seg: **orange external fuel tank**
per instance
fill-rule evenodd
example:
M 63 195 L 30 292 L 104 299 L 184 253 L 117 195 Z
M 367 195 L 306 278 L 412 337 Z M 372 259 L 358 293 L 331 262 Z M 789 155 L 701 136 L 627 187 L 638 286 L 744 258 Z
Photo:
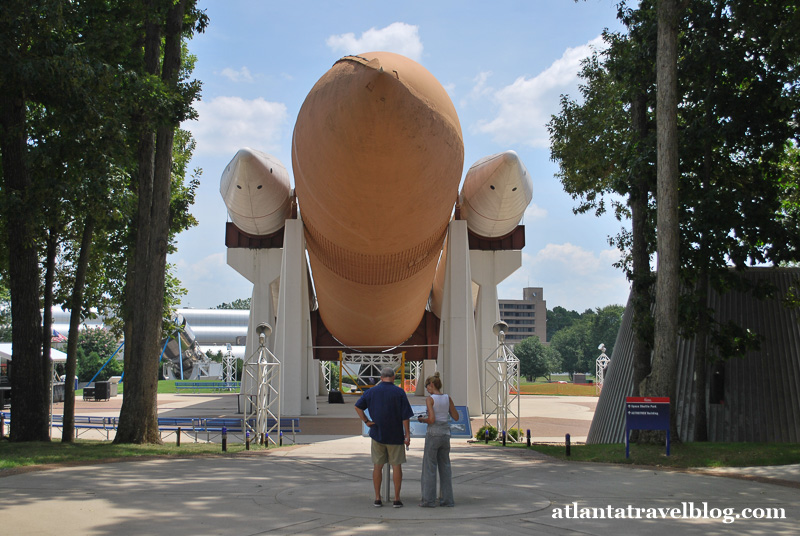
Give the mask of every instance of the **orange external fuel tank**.
M 292 158 L 297 194 L 320 314 L 328 330 L 343 344 L 356 348 L 399 345 L 411 335 L 423 316 L 461 178 L 464 157 L 463 140 L 456 111 L 444 88 L 424 67 L 405 57 L 388 52 L 372 52 L 340 59 L 313 87 L 300 109 L 294 130 Z

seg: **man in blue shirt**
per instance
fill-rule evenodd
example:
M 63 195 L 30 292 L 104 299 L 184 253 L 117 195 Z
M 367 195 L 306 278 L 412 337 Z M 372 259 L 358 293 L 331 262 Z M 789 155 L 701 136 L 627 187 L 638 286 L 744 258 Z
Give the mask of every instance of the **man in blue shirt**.
M 361 419 L 370 429 L 369 434 L 371 438 L 371 455 L 373 463 L 373 482 L 375 494 L 374 507 L 382 506 L 380 490 L 382 479 L 382 468 L 387 461 L 393 468 L 394 498 L 393 508 L 403 507 L 400 497 L 402 478 L 402 465 L 406 460 L 405 446 L 410 445 L 410 419 L 413 413 L 406 394 L 402 389 L 394 385 L 395 371 L 390 367 L 386 367 L 381 370 L 381 381 L 363 394 L 355 404 L 356 411 Z M 364 412 L 368 409 L 370 414 L 369 419 Z

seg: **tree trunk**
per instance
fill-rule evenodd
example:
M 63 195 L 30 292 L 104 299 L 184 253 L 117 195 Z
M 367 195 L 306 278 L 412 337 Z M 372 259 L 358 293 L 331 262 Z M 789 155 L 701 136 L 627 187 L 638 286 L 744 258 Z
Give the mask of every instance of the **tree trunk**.
M 652 345 L 652 321 L 651 308 L 652 304 L 650 258 L 647 247 L 648 196 L 649 192 L 647 176 L 643 166 L 639 166 L 634 175 L 635 184 L 630 194 L 630 202 L 632 218 L 632 294 L 633 317 L 632 323 L 635 336 L 633 343 L 633 396 L 640 396 L 639 389 L 641 383 L 651 370 Z M 642 144 L 647 134 L 647 109 L 646 94 L 641 92 L 633 100 L 631 108 L 633 132 L 638 145 Z
M 7 207 L 7 243 L 9 262 L 9 281 L 11 305 L 13 357 L 10 377 L 13 395 L 14 413 L 17 417 L 12 420 L 10 439 L 14 441 L 49 441 L 48 418 L 49 397 L 48 392 L 49 382 L 45 382 L 46 370 L 41 351 L 41 325 L 38 258 L 35 243 L 34 221 L 36 212 L 34 203 L 30 198 L 32 183 L 25 162 L 27 148 L 26 123 L 26 106 L 22 89 L 5 86 L 0 97 L 0 150 Z
M 48 386 L 48 389 L 52 389 L 50 382 L 53 376 L 53 364 L 51 355 L 52 337 L 52 320 L 53 296 L 53 290 L 55 275 L 55 262 L 57 253 L 58 237 L 59 234 L 55 227 L 51 227 L 48 231 L 46 243 L 45 276 L 43 308 L 42 335 L 42 359 L 44 363 L 45 373 L 44 380 Z
M 74 380 L 76 372 L 78 335 L 83 305 L 83 295 L 90 257 L 91 241 L 95 225 L 95 218 L 90 215 L 86 218 L 82 235 L 80 250 L 71 300 L 71 306 L 69 335 L 67 347 L 64 412 L 63 417 L 62 442 L 71 443 L 74 438 L 75 395 Z
M 134 285 L 136 300 L 132 307 L 132 335 L 128 343 L 131 363 L 126 363 L 125 391 L 115 443 L 160 443 L 157 419 L 158 346 L 161 334 L 166 258 L 169 236 L 169 209 L 171 186 L 172 149 L 175 124 L 160 125 L 155 136 L 155 159 L 151 159 L 152 151 L 143 151 L 140 156 L 138 220 L 135 259 Z M 181 58 L 181 38 L 185 0 L 181 0 L 170 8 L 167 15 L 162 78 L 172 89 L 176 88 Z M 154 39 L 160 32 L 152 31 L 153 25 L 148 25 L 145 47 L 147 58 L 150 48 L 158 45 Z M 145 133 L 142 146 L 149 149 L 153 134 Z
M 640 392 L 645 396 L 671 397 L 671 431 L 674 442 L 678 440 L 675 405 L 677 360 L 678 310 L 680 252 L 679 247 L 678 188 L 677 71 L 678 0 L 659 0 L 657 9 L 658 25 L 657 50 L 657 248 L 658 255 L 657 270 L 654 344 L 654 351 L 651 374 L 641 383 Z M 644 440 L 653 440 L 653 434 L 640 434 Z

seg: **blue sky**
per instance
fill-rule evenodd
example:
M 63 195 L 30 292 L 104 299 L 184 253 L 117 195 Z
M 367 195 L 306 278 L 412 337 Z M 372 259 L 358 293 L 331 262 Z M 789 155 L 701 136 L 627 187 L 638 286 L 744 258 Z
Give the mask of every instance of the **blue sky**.
M 556 176 L 557 166 L 550 158 L 546 121 L 558 110 L 559 95 L 577 96 L 579 60 L 589 54 L 590 46 L 600 46 L 603 28 L 620 29 L 613 0 L 495 0 L 491 2 L 467 0 L 329 1 L 296 0 L 285 2 L 245 0 L 199 1 L 211 19 L 208 29 L 188 44 L 197 59 L 194 76 L 203 82 L 202 100 L 195 105 L 200 119 L 183 124 L 198 141 L 191 167 L 204 170 L 193 211 L 200 224 L 178 236 L 178 252 L 169 258 L 188 293 L 181 306 L 203 308 L 250 296 L 253 286 L 225 263 L 224 226 L 228 216 L 218 188 L 222 170 L 240 147 L 248 146 L 277 156 L 291 173 L 291 137 L 297 113 L 311 86 L 342 56 L 381 49 L 403 54 L 424 65 L 447 90 L 459 114 L 465 145 L 464 173 L 480 157 L 511 149 L 517 152 L 533 177 L 533 202 L 525 213 L 526 239 L 522 267 L 499 286 L 500 298 L 521 299 L 524 286 L 543 287 L 549 309 L 558 305 L 578 311 L 626 301 L 629 287 L 622 273 L 612 267 L 620 253 L 607 242 L 623 225 L 611 216 L 573 215 L 574 201 L 564 192 Z

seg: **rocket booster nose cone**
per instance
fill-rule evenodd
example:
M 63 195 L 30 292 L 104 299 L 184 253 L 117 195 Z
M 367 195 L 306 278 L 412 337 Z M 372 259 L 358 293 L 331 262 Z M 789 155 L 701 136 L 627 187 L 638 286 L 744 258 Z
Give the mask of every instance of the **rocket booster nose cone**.
M 244 148 L 239 150 L 224 170 L 220 182 L 220 192 L 232 221 L 240 230 L 248 234 L 258 236 L 271 234 L 282 227 L 291 210 L 291 192 L 288 173 L 280 161 L 271 155 L 248 148 Z
M 479 159 L 468 171 L 461 194 L 462 202 L 462 217 L 467 220 L 469 229 L 480 236 L 489 237 L 501 237 L 511 232 L 520 222 L 525 210 L 532 199 L 532 183 L 529 173 L 515 151 L 506 151 Z
M 513 150 L 507 150 L 501 154 L 504 162 L 509 163 L 521 163 L 518 154 Z

